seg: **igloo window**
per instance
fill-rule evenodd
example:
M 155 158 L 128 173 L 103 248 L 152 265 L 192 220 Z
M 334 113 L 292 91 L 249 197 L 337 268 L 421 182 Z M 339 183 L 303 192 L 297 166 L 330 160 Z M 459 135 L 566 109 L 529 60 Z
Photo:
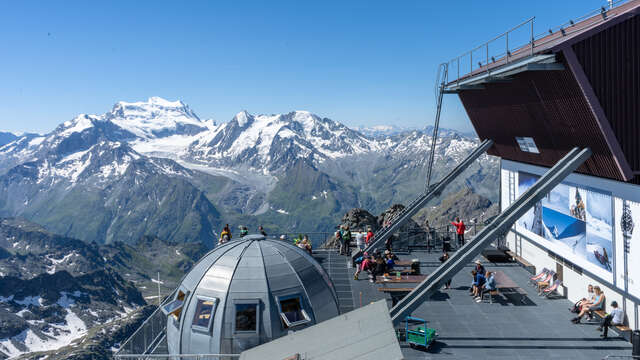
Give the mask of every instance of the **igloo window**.
M 206 298 L 202 298 L 198 297 L 195 311 L 192 323 L 192 327 L 196 329 L 207 331 L 210 329 L 210 326 L 214 316 L 217 303 L 217 299 Z
M 258 326 L 258 301 L 252 301 L 254 302 L 238 303 L 235 304 L 235 332 L 249 332 L 253 333 L 257 332 Z
M 179 290 L 174 300 L 163 306 L 161 309 L 165 315 L 169 316 L 169 315 L 173 316 L 175 320 L 178 320 L 180 317 L 184 302 L 186 295 L 185 291 Z
M 311 321 L 310 318 L 304 309 L 302 303 L 301 297 L 297 295 L 293 295 L 295 296 L 279 297 L 280 311 L 280 316 L 286 328 L 299 325 L 307 323 Z

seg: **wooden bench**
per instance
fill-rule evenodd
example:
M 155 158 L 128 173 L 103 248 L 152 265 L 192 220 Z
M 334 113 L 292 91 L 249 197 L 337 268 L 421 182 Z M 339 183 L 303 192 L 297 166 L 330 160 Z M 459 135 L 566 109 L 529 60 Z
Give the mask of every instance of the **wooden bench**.
M 508 255 L 515 261 L 517 262 L 532 274 L 536 274 L 536 271 L 535 266 L 530 263 L 523 258 L 519 256 L 513 252 L 507 249 L 506 254 Z
M 619 333 L 621 336 L 630 341 L 630 334 L 632 330 L 631 328 L 622 324 L 620 325 L 612 325 Z M 602 319 L 603 319 L 607 316 L 606 315 L 605 311 L 601 310 L 595 310 L 592 312 Z
M 397 288 L 381 287 L 376 288 L 381 292 L 390 293 L 409 292 L 410 292 L 415 288 Z

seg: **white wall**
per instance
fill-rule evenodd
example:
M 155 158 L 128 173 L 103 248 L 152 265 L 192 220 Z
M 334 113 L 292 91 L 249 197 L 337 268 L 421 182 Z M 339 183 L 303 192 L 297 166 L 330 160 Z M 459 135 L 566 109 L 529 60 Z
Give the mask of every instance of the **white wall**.
M 586 296 L 588 284 L 599 286 L 606 294 L 607 311 L 612 300 L 616 300 L 625 311 L 631 329 L 638 329 L 639 320 L 636 315 L 640 310 L 640 301 L 630 296 L 625 296 L 625 285 L 618 280 L 617 286 L 605 281 L 600 280 L 586 271 L 581 274 L 573 270 L 568 266 L 563 265 L 563 276 L 564 294 L 570 301 L 574 302 Z M 550 256 L 547 249 L 542 247 L 534 240 L 518 232 L 514 226 L 507 236 L 506 244 L 509 249 L 536 267 L 536 273 L 545 268 L 556 271 L 556 260 Z M 572 174 L 567 180 L 597 189 L 604 189 L 611 192 L 612 196 L 636 202 L 640 201 L 640 186 L 576 174 Z M 501 207 L 503 211 L 515 198 L 512 194 L 514 186 L 509 184 L 515 181 L 515 188 L 517 188 L 517 176 L 513 176 L 518 170 L 536 174 L 541 174 L 547 169 L 503 160 L 501 172 Z M 617 274 L 622 271 L 621 264 L 617 264 Z M 633 277 L 640 278 L 640 274 L 629 274 Z M 638 231 L 640 231 L 640 224 L 636 224 Z M 563 254 L 555 254 L 563 257 Z M 617 275 L 618 279 L 622 276 Z M 615 239 L 616 242 L 621 240 Z

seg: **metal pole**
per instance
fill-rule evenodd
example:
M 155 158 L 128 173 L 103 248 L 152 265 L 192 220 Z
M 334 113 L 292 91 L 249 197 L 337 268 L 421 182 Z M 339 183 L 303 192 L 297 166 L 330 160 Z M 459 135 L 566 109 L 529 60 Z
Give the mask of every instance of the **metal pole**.
M 473 50 L 469 52 L 470 54 L 470 73 L 473 72 L 473 56 L 472 58 L 473 54 L 472 55 L 473 51 Z
M 506 63 L 510 62 L 509 61 L 509 34 L 508 32 L 504 35 L 506 35 L 506 53 L 505 57 L 506 59 Z
M 535 17 L 531 19 L 531 55 L 535 54 L 534 53 L 534 21 Z
M 488 72 L 489 58 L 489 54 L 488 43 L 486 43 L 486 66 Z
M 158 284 L 157 282 L 158 290 L 158 305 L 160 308 L 161 302 L 161 297 L 160 280 L 160 274 L 158 271 Z

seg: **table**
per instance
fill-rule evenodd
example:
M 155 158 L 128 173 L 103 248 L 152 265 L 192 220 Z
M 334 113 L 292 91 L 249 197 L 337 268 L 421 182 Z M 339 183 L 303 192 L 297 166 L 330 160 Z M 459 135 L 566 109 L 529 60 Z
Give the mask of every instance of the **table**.
M 401 275 L 400 279 L 397 278 L 395 273 L 390 273 L 386 279 L 381 276 L 377 277 L 376 284 L 386 284 L 409 283 L 420 283 L 426 279 L 427 275 Z
M 524 290 L 515 282 L 509 277 L 501 271 L 495 271 L 494 276 L 496 283 L 496 289 L 511 289 L 516 293 L 521 295 L 520 301 L 525 304 L 526 291 Z

